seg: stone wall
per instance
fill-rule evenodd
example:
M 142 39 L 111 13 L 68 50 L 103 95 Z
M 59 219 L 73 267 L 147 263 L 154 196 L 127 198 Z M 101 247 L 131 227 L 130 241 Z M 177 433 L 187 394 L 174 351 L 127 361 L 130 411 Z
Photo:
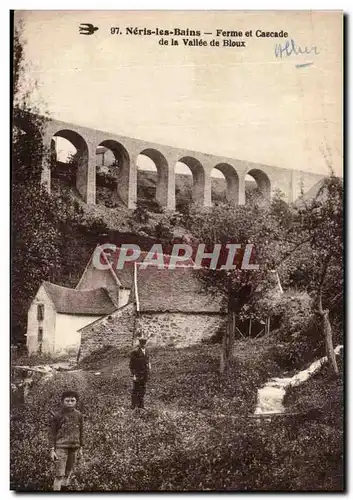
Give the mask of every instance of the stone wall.
M 136 336 L 142 333 L 149 337 L 148 345 L 183 348 L 200 342 L 205 339 L 211 338 L 218 330 L 225 320 L 225 316 L 220 314 L 205 314 L 165 313 L 140 313 L 136 319 Z
M 81 360 L 91 353 L 108 345 L 123 349 L 132 346 L 133 335 L 135 323 L 135 305 L 130 303 L 110 315 L 103 318 L 85 327 L 80 330 L 81 336 L 81 344 L 79 358 Z
M 160 313 L 144 313 L 136 314 L 135 305 L 130 303 L 113 313 L 81 329 L 81 344 L 79 358 L 81 360 L 90 354 L 108 345 L 122 349 L 131 348 L 141 333 L 149 337 L 148 345 L 153 346 L 182 348 L 196 344 L 213 336 L 226 320 L 225 314 L 211 314 Z

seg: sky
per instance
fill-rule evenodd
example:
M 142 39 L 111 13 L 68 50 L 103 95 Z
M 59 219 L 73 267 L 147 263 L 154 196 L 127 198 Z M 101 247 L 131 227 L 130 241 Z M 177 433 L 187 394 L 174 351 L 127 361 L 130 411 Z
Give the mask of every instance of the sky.
M 53 118 L 118 134 L 178 147 L 288 168 L 327 174 L 329 162 L 337 175 L 342 175 L 342 92 L 343 86 L 342 61 L 342 14 L 338 12 L 238 11 L 22 11 L 16 13 L 16 20 L 23 19 L 24 29 L 27 86 L 36 79 L 38 85 L 32 96 L 33 102 L 41 104 Z M 172 29 L 177 28 L 199 30 L 201 37 L 126 35 L 126 27 Z M 293 39 L 296 45 L 309 53 L 276 58 L 275 45 Z M 255 37 L 256 31 L 287 31 L 288 38 Z M 100 28 L 91 36 L 79 35 L 80 23 L 91 23 Z M 184 46 L 182 38 L 207 40 L 208 46 Z M 224 38 L 234 41 L 245 40 L 246 47 L 222 47 Z M 243 31 L 242 37 L 215 36 L 218 29 L 224 31 Z M 179 46 L 158 44 L 161 39 L 178 39 Z M 122 34 L 110 34 L 111 27 L 119 27 Z M 219 47 L 211 47 L 209 43 L 213 38 L 221 43 Z M 253 36 L 246 37 L 245 32 L 251 30 Z

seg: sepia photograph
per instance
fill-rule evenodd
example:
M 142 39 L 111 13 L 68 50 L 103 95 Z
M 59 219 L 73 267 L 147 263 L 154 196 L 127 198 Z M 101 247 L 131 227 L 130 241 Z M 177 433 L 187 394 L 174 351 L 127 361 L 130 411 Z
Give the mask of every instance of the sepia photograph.
M 343 102 L 344 86 L 344 11 L 294 10 L 11 10 L 11 222 L 10 491 L 25 492 L 342 492 L 346 491 L 344 416 L 345 355 Z

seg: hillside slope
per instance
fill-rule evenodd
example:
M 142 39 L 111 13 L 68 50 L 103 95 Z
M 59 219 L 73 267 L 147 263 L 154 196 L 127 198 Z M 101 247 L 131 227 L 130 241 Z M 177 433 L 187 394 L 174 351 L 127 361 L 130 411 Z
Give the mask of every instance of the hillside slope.
M 68 388 L 79 390 L 81 398 L 80 406 L 85 416 L 85 460 L 78 464 L 72 489 L 88 491 L 198 491 L 202 490 L 255 491 L 342 490 L 342 432 L 340 428 L 317 421 L 308 422 L 300 428 L 288 420 L 260 421 L 249 416 L 255 408 L 257 388 L 269 377 L 278 374 L 278 368 L 271 358 L 270 351 L 258 342 L 240 342 L 236 344 L 233 371 L 228 380 L 222 380 L 218 373 L 219 345 L 207 345 L 177 350 L 160 349 L 151 352 L 152 374 L 147 390 L 146 411 L 130 410 L 130 380 L 127 355 L 110 349 L 85 363 L 82 371 L 60 373 L 33 389 L 26 407 L 13 408 L 11 423 L 11 484 L 13 489 L 29 491 L 50 491 L 52 478 L 52 468 L 47 456 L 47 421 L 51 410 L 57 408 L 62 390 Z

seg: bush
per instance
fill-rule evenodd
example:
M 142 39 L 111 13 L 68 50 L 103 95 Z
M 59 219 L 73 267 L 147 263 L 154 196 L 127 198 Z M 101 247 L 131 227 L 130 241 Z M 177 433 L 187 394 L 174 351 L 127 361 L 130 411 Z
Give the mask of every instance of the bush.
M 146 223 L 148 222 L 150 217 L 147 209 L 143 204 L 139 203 L 138 202 L 135 210 L 134 210 L 132 214 L 132 218 L 134 222 L 142 223 Z
M 96 178 L 96 182 L 97 186 L 109 188 L 111 191 L 115 191 L 117 188 L 117 178 L 113 174 L 100 171 L 97 171 Z
M 305 365 L 314 361 L 314 359 L 319 358 L 325 355 L 324 347 L 323 343 L 318 344 L 314 347 L 306 342 L 295 341 L 293 342 L 274 345 L 272 349 L 272 356 L 274 361 L 281 369 L 290 370 L 295 368 L 298 369 L 303 369 Z
M 146 218 L 146 214 L 143 219 L 141 219 L 140 214 L 145 214 L 149 212 L 160 214 L 164 213 L 163 212 L 163 209 L 160 204 L 159 202 L 158 202 L 154 199 L 146 199 L 142 200 L 138 200 L 136 204 L 136 208 L 133 213 L 133 218 L 138 222 L 147 222 L 149 218 L 147 216 L 147 220 L 143 220 Z
M 281 329 L 287 332 L 287 335 L 291 335 L 295 333 L 301 333 L 306 330 L 312 317 L 312 299 L 306 292 L 289 292 L 282 294 L 282 295 L 276 309 L 277 309 L 276 314 L 281 316 Z
M 280 325 L 280 330 L 283 334 L 283 341 L 288 340 L 292 334 L 302 333 L 306 331 L 313 315 L 312 310 L 312 298 L 305 292 L 299 292 L 291 290 L 281 293 L 276 293 L 270 290 L 264 290 L 254 305 L 255 314 L 261 318 L 268 316 L 275 318 L 276 323 Z

